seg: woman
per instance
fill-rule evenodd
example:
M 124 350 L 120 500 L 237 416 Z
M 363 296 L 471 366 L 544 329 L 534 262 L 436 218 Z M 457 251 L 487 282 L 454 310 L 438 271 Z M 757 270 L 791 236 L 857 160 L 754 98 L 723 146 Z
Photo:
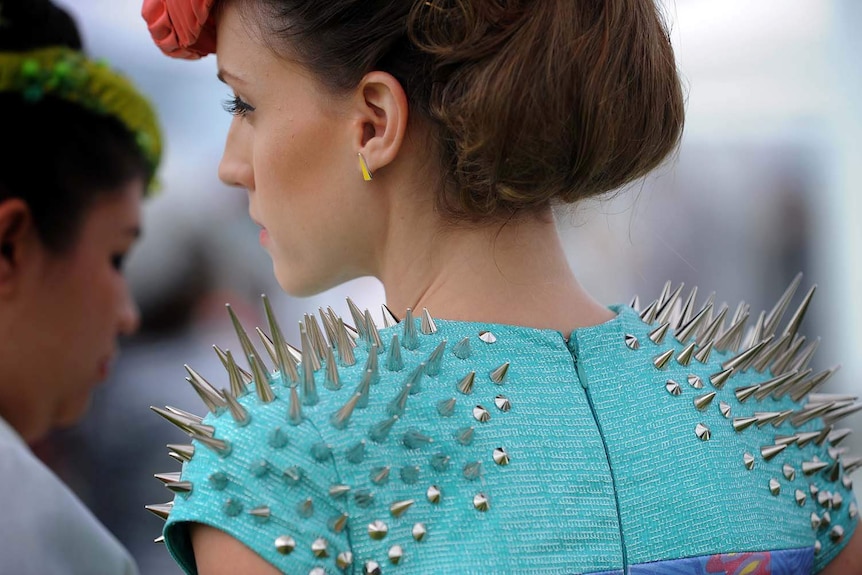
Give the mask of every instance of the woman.
M 272 317 L 263 358 L 237 323 L 242 352 L 222 353 L 229 377 L 214 385 L 190 368 L 190 381 L 212 412 L 204 419 L 173 409 L 157 411 L 191 435 L 193 444 L 173 447 L 183 471 L 159 476 L 176 495 L 172 503 L 149 508 L 166 519 L 165 539 L 170 551 L 188 573 L 726 573 L 847 573 L 862 568 L 849 475 L 858 462 L 835 447 L 847 433 L 832 426 L 854 403 L 825 396 L 805 397 L 829 376 L 806 370 L 812 351 L 795 332 L 811 295 L 787 322 L 781 320 L 799 282 L 746 332 L 744 307 L 735 315 L 670 288 L 638 312 L 627 306 L 602 307 L 582 289 L 568 267 L 551 216 L 551 204 L 570 203 L 617 188 L 655 167 L 676 146 L 682 127 L 682 97 L 668 36 L 652 0 L 507 2 L 485 0 L 385 1 L 224 0 L 219 2 L 146 0 L 142 11 L 157 44 L 169 55 L 193 59 L 216 52 L 220 77 L 234 93 L 225 106 L 234 116 L 219 171 L 223 181 L 249 191 L 250 210 L 281 286 L 292 295 L 308 295 L 361 275 L 377 276 L 387 289 L 386 328 L 379 330 L 369 314 L 352 308 L 355 333 L 330 311 L 301 324 L 302 352 L 292 350 Z M 409 310 L 398 325 L 389 310 Z
M 134 333 L 139 316 L 122 273 L 123 260 L 140 235 L 140 204 L 160 158 L 159 134 L 150 104 L 122 77 L 84 55 L 76 26 L 66 13 L 45 1 L 3 3 L 0 33 L 0 103 L 4 110 L 0 162 L 0 445 L 0 504 L 4 510 L 0 522 L 0 571 L 11 573 L 137 573 L 136 567 L 124 549 L 57 478 L 30 451 L 27 444 L 36 442 L 55 428 L 71 425 L 83 415 L 93 388 L 105 379 L 117 352 L 117 337 Z

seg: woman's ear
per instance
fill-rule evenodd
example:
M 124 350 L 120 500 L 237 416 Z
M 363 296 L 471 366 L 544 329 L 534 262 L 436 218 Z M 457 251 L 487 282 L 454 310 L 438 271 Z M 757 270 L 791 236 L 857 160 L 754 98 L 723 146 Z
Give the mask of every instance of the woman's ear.
M 0 202 L 0 296 L 6 295 L 13 292 L 22 275 L 22 269 L 25 262 L 26 244 L 34 231 L 31 213 L 27 204 L 19 199 L 9 199 Z
M 357 148 L 371 173 L 383 168 L 395 160 L 403 144 L 407 129 L 409 108 L 406 93 L 398 80 L 386 72 L 374 71 L 364 77 L 355 91 L 358 115 Z

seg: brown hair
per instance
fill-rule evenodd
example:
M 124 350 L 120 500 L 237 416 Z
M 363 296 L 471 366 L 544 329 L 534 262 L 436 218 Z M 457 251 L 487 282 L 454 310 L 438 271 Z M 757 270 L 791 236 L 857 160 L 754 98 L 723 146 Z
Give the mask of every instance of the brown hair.
M 674 149 L 681 135 L 684 115 L 683 97 L 668 33 L 654 0 L 326 0 L 258 0 L 260 21 L 300 63 L 315 72 L 325 85 L 336 91 L 353 89 L 365 73 L 374 70 L 388 71 L 402 83 L 413 109 L 431 121 L 439 147 L 445 183 L 437 204 L 444 214 L 455 219 L 482 220 L 543 208 L 553 202 L 571 203 L 613 190 L 651 171 Z

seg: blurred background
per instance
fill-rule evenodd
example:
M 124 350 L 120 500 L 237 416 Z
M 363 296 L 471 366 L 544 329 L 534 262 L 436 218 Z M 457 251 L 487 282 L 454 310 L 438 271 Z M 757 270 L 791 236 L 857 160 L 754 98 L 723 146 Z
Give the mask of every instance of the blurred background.
M 856 0 L 678 0 L 664 4 L 688 95 L 686 131 L 680 151 L 662 169 L 612 199 L 588 204 L 560 214 L 560 224 L 572 265 L 587 288 L 605 303 L 656 298 L 665 280 L 700 286 L 701 300 L 712 290 L 734 310 L 740 299 L 751 305 L 753 315 L 770 307 L 799 270 L 805 273 L 801 290 L 820 285 L 802 333 L 822 335 L 824 343 L 814 361 L 815 370 L 843 363 L 827 391 L 862 394 L 862 270 L 858 264 L 862 247 L 862 100 L 862 4 Z M 148 410 L 148 405 L 171 405 L 200 413 L 202 405 L 184 380 L 186 362 L 207 377 L 220 377 L 221 368 L 211 346 L 237 347 L 223 304 L 228 301 L 252 325 L 261 325 L 260 293 L 268 293 L 293 344 L 298 341 L 296 322 L 322 305 L 346 314 L 345 295 L 378 314 L 385 295 L 376 280 L 362 279 L 313 298 L 299 300 L 283 295 L 274 281 L 268 256 L 258 247 L 257 228 L 248 218 L 245 193 L 223 187 L 215 175 L 230 117 L 220 105 L 230 94 L 217 80 L 215 58 L 194 62 L 168 60 L 151 43 L 136 0 L 55 0 L 76 16 L 91 56 L 103 57 L 128 74 L 157 105 L 166 134 L 166 157 L 160 176 L 163 191 L 145 207 L 145 236 L 129 262 L 128 272 L 144 316 L 141 333 L 127 342 L 110 382 L 95 395 L 92 412 L 81 427 L 54 435 L 38 451 L 135 555 L 143 574 L 179 574 L 162 545 L 152 544 L 162 524 L 142 506 L 171 499 L 153 473 L 180 469 L 166 454 L 165 443 L 184 443 L 185 437 Z M 860 431 L 846 442 L 855 452 L 862 453 L 862 417 L 847 422 Z

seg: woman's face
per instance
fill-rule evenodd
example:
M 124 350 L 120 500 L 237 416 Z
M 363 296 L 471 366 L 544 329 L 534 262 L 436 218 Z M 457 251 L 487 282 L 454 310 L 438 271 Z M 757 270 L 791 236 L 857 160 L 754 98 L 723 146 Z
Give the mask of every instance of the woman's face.
M 16 306 L 11 324 L 16 336 L 3 344 L 6 349 L 3 356 L 10 364 L 4 373 L 14 373 L 18 384 L 14 388 L 0 386 L 0 412 L 28 440 L 37 439 L 52 428 L 73 424 L 84 414 L 94 387 L 106 377 L 118 351 L 118 336 L 132 334 L 138 327 L 139 315 L 122 272 L 123 260 L 140 235 L 140 214 L 143 183 L 135 180 L 114 193 L 99 198 L 85 216 L 74 246 L 59 255 L 50 252 L 39 242 L 32 242 L 27 267 L 18 297 L 12 304 Z
M 250 217 L 261 227 L 260 241 L 272 258 L 276 277 L 285 291 L 298 296 L 311 295 L 353 278 L 373 273 L 373 248 L 383 228 L 380 224 L 381 212 L 373 203 L 380 201 L 371 194 L 372 186 L 363 181 L 357 157 L 362 131 L 361 120 L 352 115 L 348 98 L 340 98 L 329 93 L 302 67 L 278 56 L 262 43 L 260 30 L 253 29 L 254 23 L 241 17 L 234 3 L 228 3 L 218 19 L 218 53 L 219 77 L 232 89 L 227 107 L 234 114 L 218 175 L 227 184 L 248 190 Z

